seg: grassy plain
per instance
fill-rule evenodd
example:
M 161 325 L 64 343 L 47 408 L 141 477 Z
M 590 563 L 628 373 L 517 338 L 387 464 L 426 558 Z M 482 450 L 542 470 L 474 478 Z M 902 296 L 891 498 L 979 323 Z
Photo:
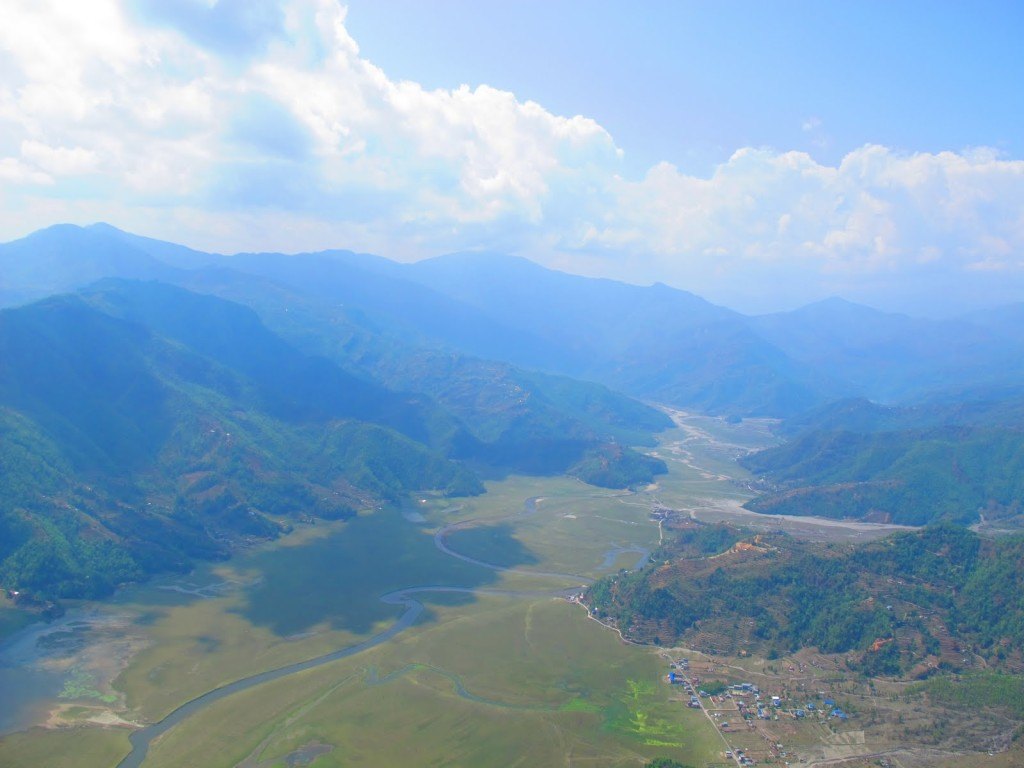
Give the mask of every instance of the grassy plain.
M 380 603 L 379 596 L 392 590 L 423 584 L 478 587 L 494 586 L 499 577 L 492 571 L 448 557 L 434 547 L 431 532 L 406 522 L 396 510 L 384 510 L 341 524 L 322 524 L 281 543 L 256 548 L 223 565 L 202 568 L 182 583 L 154 583 L 130 590 L 117 601 L 122 606 L 139 612 L 151 644 L 132 660 L 115 684 L 125 694 L 132 717 L 150 722 L 207 690 L 262 671 L 320 655 L 357 642 L 388 627 L 401 613 L 402 607 Z M 194 589 L 191 585 L 208 586 L 198 594 L 185 594 L 163 588 Z M 444 599 L 470 601 L 474 597 L 446 595 Z
M 178 765 L 225 750 L 224 764 L 272 765 L 304 744 L 345 745 L 318 758 L 317 765 L 511 765 L 560 764 L 571 758 L 597 766 L 636 765 L 647 757 L 666 754 L 701 764 L 718 741 L 705 720 L 668 699 L 667 687 L 659 682 L 659 662 L 650 650 L 622 644 L 615 635 L 586 618 L 584 610 L 548 596 L 451 595 L 418 594 L 430 611 L 416 626 L 384 645 L 354 657 L 233 696 L 179 726 L 153 746 L 147 765 Z M 607 549 L 625 545 L 654 546 L 658 529 L 648 521 L 646 508 L 625 506 L 618 497 L 563 478 L 512 478 L 492 484 L 486 497 L 457 501 L 430 498 L 413 502 L 425 524 L 417 527 L 388 512 L 367 517 L 365 530 L 349 522 L 343 536 L 327 535 L 294 548 L 295 559 L 277 550 L 259 562 L 264 581 L 247 589 L 263 608 L 238 614 L 214 605 L 207 616 L 189 601 L 187 616 L 219 617 L 222 632 L 240 617 L 257 618 L 301 592 L 313 572 L 339 567 L 342 572 L 313 587 L 309 600 L 318 606 L 318 621 L 275 616 L 279 632 L 323 627 L 323 590 L 349 596 L 341 622 L 336 607 L 330 612 L 333 629 L 380 630 L 368 617 L 393 619 L 397 609 L 377 603 L 376 596 L 391 589 L 420 584 L 453 584 L 519 592 L 560 590 L 580 582 L 536 575 L 530 571 L 604 572 Z M 151 661 L 140 658 L 122 678 L 136 700 L 164 699 Z M 450 532 L 447 543 L 462 554 L 518 570 L 496 573 L 450 558 L 433 547 L 433 533 L 442 526 L 469 521 L 471 526 Z M 333 581 L 352 578 L 338 547 L 350 547 L 370 553 L 372 563 L 355 558 L 360 595 Z M 183 653 L 185 643 L 163 641 L 153 647 L 183 670 L 195 652 Z M 215 648 L 213 654 L 234 657 L 236 648 Z M 182 627 L 180 616 L 162 619 L 169 626 Z M 278 590 L 264 586 L 273 579 L 285 579 Z M 536 506 L 524 507 L 524 500 L 539 496 Z M 244 573 L 248 558 L 234 566 Z
M 573 493 L 558 493 L 542 497 L 536 504 L 536 511 L 528 514 L 516 513 L 512 518 L 491 522 L 487 516 L 474 517 L 473 513 L 479 508 L 479 502 L 467 506 L 468 517 L 475 522 L 449 532 L 446 539 L 452 548 L 471 557 L 504 566 L 515 565 L 513 561 L 521 551 L 530 559 L 518 560 L 522 570 L 562 572 L 592 578 L 605 574 L 612 566 L 604 565 L 609 550 L 630 546 L 651 549 L 658 544 L 658 530 L 649 520 L 649 504 L 637 503 L 635 497 L 621 493 L 601 492 L 576 483 Z M 638 553 L 623 560 L 637 561 Z
M 128 732 L 124 729 L 112 729 L 93 727 L 85 727 L 69 729 L 49 729 L 36 727 L 30 730 L 5 736 L 0 742 L 0 765 L 14 767 L 79 768 L 86 766 L 114 766 L 128 750 Z
M 663 666 L 649 650 L 626 645 L 588 619 L 581 608 L 552 598 L 527 599 L 487 596 L 472 605 L 439 607 L 439 621 L 409 632 L 365 654 L 245 692 L 182 724 L 153 747 L 149 763 L 155 767 L 189 764 L 209 754 L 223 755 L 213 765 L 279 765 L 304 744 L 334 745 L 315 765 L 420 765 L 529 766 L 575 764 L 601 766 L 636 766 L 658 754 L 700 765 L 714 757 L 719 740 L 701 715 L 669 701 L 669 688 L 659 680 Z

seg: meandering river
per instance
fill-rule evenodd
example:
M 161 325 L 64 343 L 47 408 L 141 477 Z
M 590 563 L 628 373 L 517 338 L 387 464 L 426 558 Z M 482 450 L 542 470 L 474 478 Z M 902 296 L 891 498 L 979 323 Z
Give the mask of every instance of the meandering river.
M 415 596 L 427 593 L 450 593 L 520 597 L 565 596 L 576 590 L 540 591 L 525 591 L 428 585 L 419 585 L 392 591 L 380 596 L 379 600 L 386 604 L 404 607 L 404 611 L 392 625 L 385 630 L 363 641 L 308 660 L 298 662 L 240 679 L 201 695 L 183 704 L 162 719 L 133 732 L 130 737 L 131 750 L 118 765 L 118 768 L 137 768 L 142 765 L 154 740 L 184 720 L 198 713 L 216 701 L 259 685 L 355 655 L 386 642 L 414 624 L 425 610 L 425 606 Z M 479 521 L 462 521 L 439 528 L 434 537 L 434 544 L 442 552 L 457 559 L 499 572 L 518 573 L 576 581 L 580 587 L 592 581 L 588 578 L 573 574 L 534 571 L 527 569 L 506 567 L 476 559 L 453 550 L 447 543 L 448 534 Z M 536 513 L 539 496 L 524 500 L 522 510 L 511 518 Z M 639 547 L 631 547 L 620 551 L 641 552 L 647 557 L 647 551 Z M 411 520 L 407 514 L 406 519 L 417 524 L 420 520 Z

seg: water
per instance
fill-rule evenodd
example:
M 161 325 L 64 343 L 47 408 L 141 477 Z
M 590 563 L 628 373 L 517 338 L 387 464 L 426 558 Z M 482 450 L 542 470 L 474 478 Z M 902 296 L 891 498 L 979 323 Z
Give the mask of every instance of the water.
M 65 675 L 61 672 L 49 671 L 39 666 L 27 666 L 13 665 L 0 661 L 0 736 L 26 729 L 46 719 L 52 700 L 62 691 Z
M 57 621 L 33 623 L 11 636 L 0 645 L 0 735 L 22 730 L 45 721 L 53 701 L 63 689 L 69 664 L 63 662 L 78 649 L 85 613 L 72 611 Z

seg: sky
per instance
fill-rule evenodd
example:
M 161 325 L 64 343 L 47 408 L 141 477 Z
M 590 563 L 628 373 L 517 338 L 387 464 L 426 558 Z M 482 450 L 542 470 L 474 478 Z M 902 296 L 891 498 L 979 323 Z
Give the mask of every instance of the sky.
M 687 2 L 422 0 L 144 0 L 8 0 L 0 33 L 0 241 L 56 223 L 104 221 L 137 233 L 216 251 L 349 248 L 407 261 L 465 249 L 516 253 L 557 269 L 642 284 L 661 281 L 745 312 L 778 311 L 835 295 L 883 309 L 936 317 L 1024 299 L 1024 7 L 1018 3 Z

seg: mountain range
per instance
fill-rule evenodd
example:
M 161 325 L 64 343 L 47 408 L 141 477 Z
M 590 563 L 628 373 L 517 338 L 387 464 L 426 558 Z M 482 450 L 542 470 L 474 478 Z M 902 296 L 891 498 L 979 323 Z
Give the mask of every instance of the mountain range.
M 49 596 L 102 594 L 122 581 L 224 555 L 245 538 L 273 536 L 309 515 L 336 518 L 413 492 L 478 493 L 483 480 L 510 472 L 571 474 L 587 482 L 616 488 L 649 482 L 666 467 L 632 447 L 654 444 L 653 434 L 673 424 L 653 403 L 738 418 L 754 416 L 780 418 L 789 443 L 744 460 L 768 492 L 750 504 L 759 511 L 856 517 L 914 523 L 1017 516 L 1024 372 L 1023 306 L 1001 307 L 942 322 L 884 313 L 835 298 L 773 316 L 746 316 L 666 285 L 639 286 L 554 272 L 522 258 L 491 253 L 460 253 L 408 264 L 351 252 L 212 254 L 98 225 L 56 225 L 0 247 L 0 467 L 0 583 Z
M 0 246 L 0 297 L 8 306 L 59 292 L 77 290 L 104 277 L 156 279 L 253 305 L 272 329 L 294 340 L 303 339 L 298 320 L 283 316 L 295 310 L 320 319 L 329 314 L 348 344 L 358 344 L 365 333 L 419 347 L 597 382 L 638 398 L 728 415 L 793 416 L 840 398 L 858 396 L 889 403 L 955 396 L 970 390 L 1012 387 L 1024 380 L 1023 304 L 973 313 L 954 320 L 935 321 L 882 312 L 834 298 L 788 312 L 750 317 L 710 303 L 690 293 L 660 284 L 644 287 L 551 271 L 523 258 L 490 253 L 460 253 L 408 264 L 341 250 L 289 255 L 272 253 L 212 254 L 127 233 L 102 223 L 85 228 L 62 224 Z

